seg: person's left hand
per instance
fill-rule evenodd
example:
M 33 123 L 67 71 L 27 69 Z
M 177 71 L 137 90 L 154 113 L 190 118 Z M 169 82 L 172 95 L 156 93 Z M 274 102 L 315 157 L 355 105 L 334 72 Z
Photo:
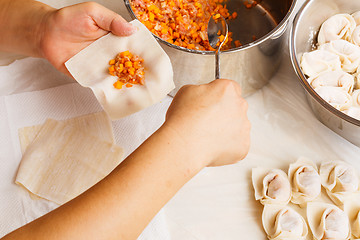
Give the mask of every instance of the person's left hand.
M 96 40 L 110 32 L 119 36 L 125 36 L 130 35 L 136 31 L 136 28 L 116 13 L 94 2 L 88 2 L 70 6 L 56 10 L 50 11 L 43 19 L 41 28 L 42 28 L 40 39 L 40 54 L 59 70 L 67 74 L 69 74 L 64 64 L 68 60 L 73 56 Z

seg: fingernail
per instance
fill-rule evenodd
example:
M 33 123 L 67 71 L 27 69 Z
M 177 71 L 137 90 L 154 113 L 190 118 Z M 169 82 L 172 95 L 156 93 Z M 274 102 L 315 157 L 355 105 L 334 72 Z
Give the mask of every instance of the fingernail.
M 125 30 L 125 32 L 129 35 L 133 34 L 138 31 L 138 27 L 135 26 L 129 23 L 128 25 L 127 23 L 127 26 Z

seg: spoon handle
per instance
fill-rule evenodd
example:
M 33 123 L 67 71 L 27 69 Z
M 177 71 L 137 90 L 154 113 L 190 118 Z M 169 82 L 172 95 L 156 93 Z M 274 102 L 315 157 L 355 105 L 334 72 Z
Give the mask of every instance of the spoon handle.
M 220 77 L 220 52 L 218 48 L 215 52 L 215 79 L 219 79 Z

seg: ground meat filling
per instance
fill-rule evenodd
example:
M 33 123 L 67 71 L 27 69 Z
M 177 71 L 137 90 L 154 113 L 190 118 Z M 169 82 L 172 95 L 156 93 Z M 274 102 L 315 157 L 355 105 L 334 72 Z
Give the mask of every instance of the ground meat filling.
M 131 6 L 136 16 L 151 32 L 167 42 L 186 48 L 196 50 L 205 50 L 212 51 L 214 50 L 210 45 L 207 36 L 207 24 L 212 14 L 219 14 L 228 20 L 236 18 L 238 13 L 234 12 L 230 15 L 224 0 L 131 0 Z M 231 48 L 232 34 L 230 31 L 228 37 L 223 47 L 224 50 Z M 240 46 L 240 41 L 235 43 Z
M 117 76 L 118 80 L 113 84 L 116 89 L 121 89 L 124 85 L 128 88 L 136 84 L 145 85 L 145 70 L 143 64 L 144 60 L 139 56 L 135 55 L 128 51 L 125 51 L 120 53 L 113 59 L 109 61 L 109 73 L 113 76 Z

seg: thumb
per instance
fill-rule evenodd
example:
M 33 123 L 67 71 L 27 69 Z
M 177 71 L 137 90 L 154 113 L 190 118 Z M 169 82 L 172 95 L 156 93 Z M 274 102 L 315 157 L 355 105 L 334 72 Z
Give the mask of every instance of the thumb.
M 120 36 L 128 36 L 134 33 L 138 30 L 137 27 L 128 22 L 123 18 L 119 15 L 117 15 L 113 20 L 110 26 L 110 31 L 114 34 Z
M 128 22 L 122 17 L 118 14 L 110 10 L 99 4 L 95 3 L 93 3 L 93 5 L 89 14 L 100 28 L 106 31 L 109 31 L 118 36 L 128 36 L 136 32 L 137 28 L 130 23 Z

